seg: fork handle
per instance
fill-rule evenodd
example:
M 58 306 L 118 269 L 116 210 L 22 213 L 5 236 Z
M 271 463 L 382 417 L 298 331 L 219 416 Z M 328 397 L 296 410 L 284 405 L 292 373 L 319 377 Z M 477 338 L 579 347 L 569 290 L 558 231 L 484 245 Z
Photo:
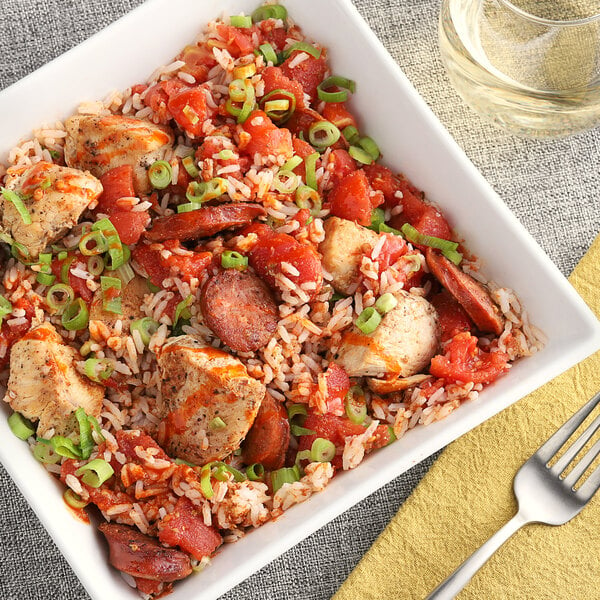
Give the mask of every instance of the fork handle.
M 425 600 L 452 600 L 469 582 L 476 573 L 489 559 L 513 534 L 530 521 L 524 517 L 521 513 L 518 513 L 508 522 L 457 568 L 454 572 L 435 589 Z

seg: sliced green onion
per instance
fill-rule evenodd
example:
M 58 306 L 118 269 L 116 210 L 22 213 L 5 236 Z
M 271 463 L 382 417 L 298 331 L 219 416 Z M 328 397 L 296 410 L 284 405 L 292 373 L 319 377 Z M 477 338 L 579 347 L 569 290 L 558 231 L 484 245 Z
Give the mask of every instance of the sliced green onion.
M 278 63 L 278 58 L 276 53 L 274 49 L 270 43 L 264 43 L 259 46 L 259 50 L 261 54 L 262 54 L 264 58 L 266 63 L 271 62 L 275 67 Z
M 200 204 L 217 198 L 224 194 L 228 188 L 227 180 L 219 177 L 216 177 L 207 182 L 200 182 L 192 181 L 188 186 L 186 193 L 186 197 L 190 203 Z
M 180 318 L 187 320 L 191 318 L 191 313 L 189 307 L 193 301 L 194 295 L 190 294 L 183 300 L 177 304 L 175 312 L 173 326 L 177 325 Z
M 219 461 L 215 461 L 217 462 L 212 462 L 205 466 L 207 466 L 211 468 L 216 467 L 218 471 L 225 471 L 232 474 L 236 482 L 245 481 L 247 478 L 245 474 L 230 465 Z
M 82 475 L 82 481 L 91 487 L 98 488 L 112 477 L 114 473 L 112 466 L 105 460 L 96 458 L 75 471 L 76 476 Z
M 61 459 L 60 455 L 55 452 L 49 440 L 38 438 L 38 442 L 33 449 L 33 454 L 36 459 L 40 462 L 44 464 L 54 464 L 58 463 Z
M 380 225 L 385 222 L 385 213 L 383 209 L 379 208 L 375 208 L 372 212 L 371 219 L 371 224 L 368 228 L 378 232 L 379 232 Z
M 228 90 L 230 99 L 234 102 L 243 102 L 246 98 L 246 90 L 245 83 L 243 79 L 235 79 L 228 85 Z
M 105 437 L 103 436 L 101 428 L 96 418 L 92 415 L 88 415 L 88 420 L 91 426 L 97 437 L 101 442 L 105 441 Z
M 52 260 L 52 253 L 43 253 L 39 254 L 38 259 L 39 263 L 45 265 L 50 265 Z
M 248 257 L 245 256 L 236 251 L 226 250 L 221 255 L 221 266 L 224 268 L 232 268 L 242 270 L 246 268 L 248 264 Z
M 139 319 L 135 320 L 130 323 L 130 330 L 132 334 L 136 330 L 139 334 L 142 342 L 146 347 L 150 342 L 151 336 L 158 331 L 159 323 L 148 317 L 146 317 Z
M 92 227 L 92 230 L 102 232 L 108 243 L 108 252 L 110 259 L 106 266 L 110 270 L 116 270 L 123 264 L 126 262 L 126 253 L 128 252 L 128 248 L 124 247 L 121 241 L 117 231 L 111 221 L 107 218 L 103 218 L 95 223 Z
M 311 216 L 317 216 L 321 210 L 322 206 L 321 198 L 317 191 L 310 187 L 302 184 L 296 191 L 296 195 L 295 202 L 298 207 L 302 209 L 310 209 Z
M 79 243 L 79 251 L 85 256 L 101 255 L 108 250 L 108 240 L 106 239 L 101 231 L 92 231 L 82 236 L 82 237 Z
M 62 261 L 66 259 L 68 256 L 68 252 L 65 250 L 61 250 L 63 251 L 59 251 L 57 257 L 58 261 Z
M 427 246 L 441 250 L 444 255 L 453 262 L 458 265 L 462 259 L 462 255 L 457 251 L 458 243 L 428 235 L 421 234 L 418 230 L 406 222 L 402 227 L 401 230 L 406 239 L 412 243 Z
M 70 279 L 69 275 L 71 264 L 75 261 L 75 256 L 68 256 L 63 262 L 61 269 L 60 279 L 63 284 L 70 284 Z
M 200 204 L 201 202 L 205 201 L 204 198 L 206 191 L 206 182 L 199 182 L 193 181 L 189 183 L 186 193 L 186 198 L 192 203 Z M 180 212 L 179 207 L 178 208 L 178 212 Z
M 367 405 L 365 395 L 363 389 L 359 386 L 352 386 L 345 398 L 345 410 L 346 414 L 351 421 L 356 424 L 362 424 L 367 416 Z
M 320 156 L 319 152 L 315 152 L 304 159 L 306 174 L 306 184 L 314 190 L 318 190 L 317 180 L 316 175 L 316 163 Z
M 301 178 L 292 171 L 285 171 L 281 168 L 275 176 L 274 175 L 272 186 L 281 193 L 288 194 L 293 193 L 297 189 Z
M 4 317 L 9 315 L 13 312 L 13 307 L 10 301 L 9 301 L 2 295 L 0 295 L 0 326 Z
M 287 90 L 279 88 L 270 92 L 261 99 L 259 103 L 262 108 L 269 117 L 276 123 L 281 123 L 287 120 L 295 112 L 296 106 L 296 98 L 294 94 Z
M 82 459 L 87 460 L 90 456 L 94 447 L 94 441 L 92 435 L 92 431 L 90 423 L 84 409 L 82 407 L 78 407 L 75 412 L 75 414 L 79 427 L 79 445 Z M 86 375 L 87 373 L 87 361 L 86 362 Z M 88 360 L 94 360 L 93 358 Z
M 31 422 L 18 412 L 15 412 L 8 417 L 8 424 L 13 434 L 21 440 L 26 440 L 35 433 L 35 429 Z
M 314 462 L 330 462 L 335 457 L 336 451 L 335 445 L 329 440 L 322 438 L 316 438 L 313 442 L 311 448 L 311 460 Z
M 212 498 L 214 494 L 211 481 L 212 469 L 210 465 L 206 465 L 201 469 L 200 478 L 200 483 L 202 494 L 208 499 Z
M 317 48 L 312 45 L 305 42 L 297 42 L 284 51 L 283 56 L 285 59 L 289 58 L 292 53 L 296 51 L 306 52 L 312 56 L 317 59 L 321 57 L 321 49 Z
M 29 251 L 26 246 L 14 240 L 11 245 L 11 255 L 17 260 L 23 264 L 29 266 L 35 263 L 34 262 Z
M 190 212 L 201 209 L 202 207 L 200 203 L 192 202 L 188 203 L 185 203 L 177 206 L 177 210 L 178 214 Z
M 360 137 L 359 133 L 356 127 L 349 125 L 343 129 L 342 133 L 344 137 L 348 142 L 350 144 L 355 144 L 359 141 Z
M 87 377 L 96 383 L 100 383 L 108 379 L 112 374 L 114 370 L 111 360 L 104 358 L 103 359 L 89 358 L 84 362 L 84 370 Z
M 264 476 L 265 470 L 263 465 L 259 463 L 255 463 L 250 465 L 246 468 L 246 475 L 250 481 L 259 481 L 263 480 Z
M 305 435 L 314 435 L 316 432 L 313 430 L 306 428 L 300 426 L 295 424 L 291 424 L 290 429 L 290 430 L 293 435 L 297 437 Z
M 50 267 L 47 265 L 43 265 L 41 271 L 37 273 L 36 280 L 37 282 L 45 286 L 51 286 L 54 282 L 56 278 L 50 271 Z
M 389 293 L 386 293 L 381 296 L 378 299 L 375 303 L 375 307 L 380 314 L 382 315 L 386 314 L 392 310 L 397 306 L 398 302 L 397 298 L 393 294 Z
M 71 439 L 61 436 L 55 436 L 50 440 L 53 450 L 59 455 L 67 458 L 76 459 L 81 459 L 81 453 L 79 447 Z
M 122 282 L 119 278 L 106 276 L 102 276 L 100 280 L 102 295 L 102 304 L 103 310 L 109 312 L 117 314 L 122 314 L 122 299 L 121 294 L 122 286 Z M 114 297 L 111 292 L 109 295 L 109 290 L 116 290 L 120 293 Z
M 348 98 L 348 92 L 353 94 L 356 89 L 356 85 L 355 81 L 339 76 L 330 76 L 324 80 L 318 85 L 317 90 L 319 99 L 326 102 L 345 102 Z M 342 89 L 340 91 L 332 92 L 325 91 L 329 88 L 334 86 Z
M 355 322 L 356 327 L 361 330 L 364 334 L 368 335 L 374 332 L 380 324 L 382 318 L 375 308 L 371 306 L 363 310 L 357 318 Z
M 373 159 L 371 155 L 361 148 L 352 144 L 349 148 L 348 152 L 352 158 L 362 164 L 369 165 L 373 163 Z
M 151 293 L 156 293 L 160 291 L 161 287 L 154 285 L 151 280 L 149 276 L 146 280 L 146 284 L 148 288 Z
M 39 186 L 40 189 L 45 190 L 49 189 L 51 187 L 52 183 L 50 179 L 45 179 Z
M 284 164 L 281 168 L 282 170 L 287 171 L 292 171 L 302 164 L 303 160 L 302 158 L 296 155 L 295 155 L 285 163 Z
M 252 14 L 251 18 L 254 23 L 272 18 L 275 19 L 285 20 L 287 17 L 287 11 L 284 6 L 278 5 L 265 5 L 256 9 Z
M 216 464 L 212 472 L 212 476 L 219 481 L 227 481 L 229 478 L 227 471 L 224 464 Z
M 297 465 L 303 460 L 311 460 L 311 451 L 309 450 L 305 450 L 297 452 L 295 462 L 296 466 Z
M 273 493 L 274 494 L 286 483 L 293 483 L 300 480 L 300 472 L 298 466 L 292 467 L 284 467 L 272 472 L 271 474 Z
M 288 417 L 290 421 L 297 415 L 307 416 L 308 413 L 306 404 L 293 404 L 288 407 L 287 411 L 288 413 Z
M 195 159 L 194 155 L 190 155 L 182 158 L 182 163 L 186 171 L 190 177 L 194 178 L 194 179 L 198 177 L 200 173 L 195 163 Z
M 80 496 L 70 489 L 68 489 L 63 493 L 63 498 L 67 505 L 75 509 L 82 509 L 90 503 L 88 501 L 82 500 Z
M 218 431 L 226 428 L 227 424 L 219 417 L 214 417 L 209 424 L 209 429 L 213 431 Z
M 310 126 L 308 131 L 309 143 L 319 150 L 323 150 L 337 142 L 341 135 L 340 130 L 332 123 L 328 121 L 315 121 Z
M 229 160 L 234 158 L 234 152 L 230 149 L 222 149 L 218 154 L 218 158 L 222 160 Z
M 81 330 L 87 327 L 89 319 L 89 312 L 85 302 L 80 298 L 77 299 L 68 304 L 64 310 L 61 319 L 62 325 L 66 330 L 73 331 Z
M 233 77 L 236 79 L 241 79 L 243 80 L 251 77 L 256 74 L 256 66 L 254 62 L 238 66 L 233 69 Z
M 239 28 L 250 28 L 252 25 L 252 16 L 234 15 L 230 17 L 230 22 L 231 26 Z
M 375 162 L 380 156 L 380 152 L 379 148 L 376 143 L 372 138 L 367 136 L 360 138 L 358 144 Z
M 149 180 L 153 188 L 161 190 L 166 188 L 172 183 L 173 173 L 172 168 L 169 162 L 160 159 L 152 164 L 148 171 Z
M 391 227 L 384 223 L 380 223 L 378 231 L 381 233 L 390 233 L 396 235 L 402 235 L 402 232 L 396 229 Z
M 127 286 L 134 278 L 135 276 L 133 269 L 129 263 L 124 263 L 126 264 L 121 265 L 117 270 L 113 272 L 122 282 L 123 286 Z
M 395 434 L 393 427 L 390 425 L 388 425 L 388 430 L 390 439 L 386 446 L 389 445 L 397 440 L 397 436 Z
M 178 465 L 184 465 L 194 468 L 198 465 L 196 465 L 183 459 L 177 458 L 176 458 L 174 462 Z
M 271 100 L 264 103 L 264 109 L 268 116 L 271 116 L 271 112 L 283 112 L 288 110 L 290 105 L 289 100 L 285 99 L 277 99 L 275 100 Z
M 19 194 L 11 190 L 1 187 L 0 192 L 5 199 L 13 204 L 15 208 L 20 216 L 24 224 L 29 225 L 32 223 L 31 216 L 23 201 L 23 200 Z
M 52 310 L 61 312 L 63 309 L 74 300 L 75 294 L 71 286 L 60 283 L 52 286 L 48 291 L 46 297 L 46 301 L 48 305 Z
M 244 80 L 245 86 L 246 96 L 241 110 L 237 117 L 237 123 L 240 124 L 244 123 L 254 108 L 255 104 L 255 90 L 252 84 L 249 80 Z

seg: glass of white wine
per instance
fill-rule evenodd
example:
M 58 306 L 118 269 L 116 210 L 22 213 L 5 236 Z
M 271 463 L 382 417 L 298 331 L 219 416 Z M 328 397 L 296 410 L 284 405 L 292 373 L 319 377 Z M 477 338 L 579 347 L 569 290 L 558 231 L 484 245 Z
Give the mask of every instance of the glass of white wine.
M 463 99 L 483 117 L 517 134 L 536 137 L 559 137 L 589 129 L 600 123 L 600 0 L 442 0 L 439 29 L 441 55 L 451 81 Z

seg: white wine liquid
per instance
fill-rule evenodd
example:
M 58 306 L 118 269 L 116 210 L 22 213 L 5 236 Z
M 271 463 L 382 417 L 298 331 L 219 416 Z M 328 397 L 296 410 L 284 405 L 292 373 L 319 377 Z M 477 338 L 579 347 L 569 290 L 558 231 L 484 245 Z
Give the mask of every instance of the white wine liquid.
M 554 21 L 587 18 L 594 14 L 589 8 L 600 9 L 585 0 L 520 0 L 516 11 L 501 0 L 444 0 L 440 21 L 440 50 L 451 81 L 465 101 L 486 118 L 517 133 L 541 137 L 565 135 L 590 128 L 600 121 L 600 19 L 593 19 L 577 25 L 567 26 L 542 22 L 519 15 L 518 8 L 540 18 Z

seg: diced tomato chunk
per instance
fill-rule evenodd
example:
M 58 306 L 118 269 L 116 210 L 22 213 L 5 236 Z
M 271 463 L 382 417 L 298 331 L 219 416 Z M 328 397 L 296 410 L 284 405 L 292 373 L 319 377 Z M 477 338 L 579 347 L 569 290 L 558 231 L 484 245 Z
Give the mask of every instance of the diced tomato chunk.
M 202 134 L 204 122 L 208 115 L 206 101 L 205 91 L 199 87 L 182 89 L 182 90 L 170 95 L 167 105 L 169 111 L 180 127 L 181 127 L 188 133 L 195 136 L 199 136 Z
M 430 301 L 437 311 L 441 330 L 441 337 L 442 341 L 446 341 L 452 338 L 459 333 L 467 331 L 470 332 L 473 328 L 473 323 L 464 309 L 445 289 L 443 291 L 431 297 Z
M 313 247 L 301 243 L 291 236 L 284 233 L 276 233 L 265 224 L 254 224 L 244 229 L 243 234 L 256 233 L 259 239 L 249 253 L 249 263 L 261 278 L 275 290 L 281 293 L 281 289 L 277 284 L 277 275 L 282 274 L 300 287 L 304 286 L 306 292 L 310 298 L 314 298 L 320 291 L 322 286 L 322 275 L 321 262 L 317 253 Z M 293 275 L 282 271 L 281 262 L 289 263 L 298 270 L 298 275 Z
M 197 83 L 201 83 L 206 80 L 209 70 L 217 64 L 213 54 L 210 48 L 203 44 L 189 45 L 185 47 L 178 57 L 179 60 L 182 60 L 187 64 L 180 70 L 191 75 L 195 78 Z
M 298 56 L 301 51 L 294 51 L 289 57 L 281 66 L 283 73 L 289 78 L 300 83 L 305 93 L 309 95 L 314 102 L 317 96 L 317 87 L 323 80 L 328 69 L 325 58 L 322 54 L 319 59 L 307 54 L 307 58 L 295 66 L 290 66 Z
M 401 199 L 395 196 L 396 192 L 402 191 L 399 179 L 394 175 L 390 169 L 378 163 L 374 163 L 362 167 L 372 188 L 381 191 L 384 195 L 386 207 L 394 207 L 400 203 Z
M 336 149 L 331 152 L 329 160 L 335 166 L 331 172 L 331 180 L 336 183 L 347 175 L 356 171 L 357 167 L 356 163 L 347 151 L 343 149 Z
M 150 217 L 147 211 L 117 211 L 110 215 L 109 219 L 116 229 L 122 243 L 127 244 L 134 244 L 138 242 L 150 221 Z
M 133 167 L 130 165 L 123 165 L 112 169 L 103 175 L 100 179 L 103 188 L 103 192 L 99 198 L 96 211 L 109 215 L 120 208 L 115 204 L 120 198 L 136 196 L 133 178 Z
M 284 49 L 288 35 L 287 30 L 283 27 L 275 27 L 273 20 L 268 19 L 258 23 L 258 28 L 259 26 L 261 44 L 267 42 L 271 44 L 276 51 L 281 51 Z
M 211 555 L 222 543 L 222 538 L 214 527 L 205 525 L 203 518 L 188 498 L 184 496 L 178 499 L 174 511 L 163 518 L 158 525 L 159 530 L 158 537 L 161 542 L 173 546 L 178 546 L 198 560 Z
M 254 46 L 252 39 L 252 34 L 256 31 L 255 27 L 246 29 L 242 29 L 221 23 L 217 25 L 217 32 L 225 41 L 227 45 L 227 49 L 231 55 L 235 58 L 249 54 L 253 52 Z
M 292 138 L 290 131 L 284 128 L 280 129 L 275 125 L 263 111 L 255 110 L 249 116 L 243 125 L 244 130 L 251 135 L 251 139 L 245 147 L 243 151 L 252 156 L 257 153 L 264 156 L 268 155 L 283 156 L 287 159 L 291 158 L 293 153 Z
M 365 449 L 367 452 L 384 447 L 390 443 L 393 440 L 392 435 L 391 426 L 384 424 L 378 425 L 370 439 L 365 443 Z
M 295 136 L 292 139 L 294 154 L 303 159 L 315 153 L 314 148 L 308 143 Z M 294 170 L 294 172 L 305 180 L 306 176 L 306 168 L 304 161 L 298 166 Z
M 382 247 L 377 260 L 380 266 L 380 270 L 383 271 L 396 262 L 399 258 L 407 253 L 408 247 L 403 238 L 394 234 L 385 233 L 381 234 L 385 237 L 385 241 Z
M 325 374 L 327 389 L 327 398 L 326 402 L 327 408 L 327 412 L 339 415 L 344 415 L 344 400 L 350 389 L 350 380 L 344 368 L 335 363 L 330 363 Z
M 367 226 L 371 224 L 371 217 L 372 211 L 375 206 L 371 194 L 371 190 L 366 177 L 362 170 L 358 170 L 347 175 L 337 182 L 329 194 L 328 198 L 331 205 L 331 213 L 336 216 L 356 222 L 361 225 Z
M 339 102 L 337 103 L 326 103 L 322 113 L 325 119 L 333 123 L 341 130 L 348 126 L 352 126 L 357 127 L 357 123 L 353 115 L 348 111 L 344 102 Z
M 444 354 L 434 356 L 431 362 L 430 373 L 435 376 L 449 381 L 470 382 L 485 384 L 492 382 L 508 369 L 508 355 L 499 351 L 486 352 L 477 347 L 478 339 L 468 332 L 461 332 L 453 337 L 449 343 Z
M 262 74 L 265 87 L 264 90 L 264 96 L 275 90 L 280 89 L 289 92 L 294 95 L 296 102 L 296 108 L 302 108 L 305 106 L 303 89 L 299 82 L 294 81 L 285 75 L 280 67 L 267 67 Z M 286 96 L 273 96 L 272 99 L 284 98 Z
M 128 461 L 139 463 L 140 460 L 135 450 L 138 447 L 144 450 L 152 449 L 155 456 L 160 459 L 169 460 L 169 458 L 152 437 L 142 432 L 137 431 L 121 430 L 116 433 L 116 439 L 119 446 L 119 450 L 127 457 Z

